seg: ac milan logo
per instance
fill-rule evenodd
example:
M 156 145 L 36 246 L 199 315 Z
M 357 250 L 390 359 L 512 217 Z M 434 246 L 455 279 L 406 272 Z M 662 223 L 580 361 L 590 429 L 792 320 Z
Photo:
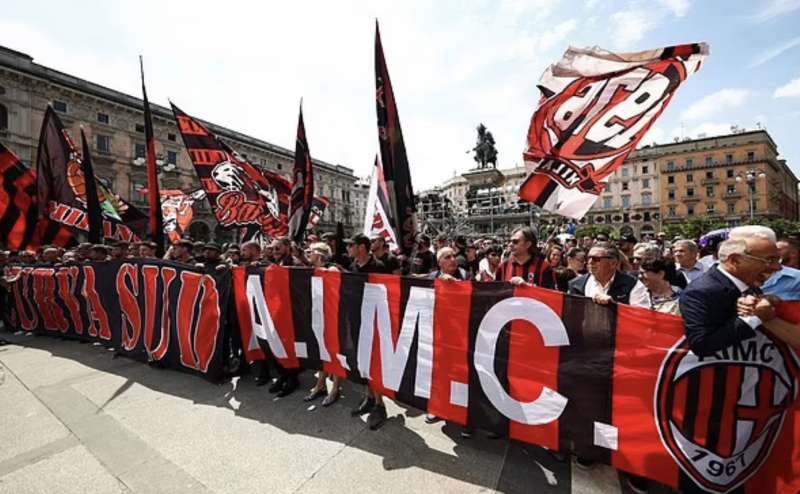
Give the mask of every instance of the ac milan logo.
M 662 442 L 684 472 L 698 485 L 711 492 L 726 493 L 738 487 L 754 474 L 767 458 L 781 430 L 786 413 L 798 393 L 796 358 L 787 347 L 759 331 L 756 337 L 746 340 L 707 357 L 699 357 L 690 351 L 686 339 L 680 340 L 667 356 L 662 364 L 655 396 L 655 415 Z

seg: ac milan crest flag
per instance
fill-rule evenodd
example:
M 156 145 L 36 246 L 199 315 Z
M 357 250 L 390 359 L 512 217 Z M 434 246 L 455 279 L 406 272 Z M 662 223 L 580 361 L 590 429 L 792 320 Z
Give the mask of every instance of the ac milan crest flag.
M 201 123 L 188 115 L 173 104 L 172 108 L 187 151 L 218 222 L 224 228 L 246 228 L 249 232 L 274 237 L 288 234 L 288 207 L 291 185 L 286 179 L 275 173 L 258 169 L 224 143 Z
M 13 152 L 0 143 L 0 245 L 12 250 L 22 250 L 34 241 L 38 216 L 36 190 L 36 176 L 34 171 L 25 166 Z
M 681 85 L 701 68 L 709 52 L 707 43 L 676 46 L 636 53 L 615 54 L 598 48 L 586 49 L 569 48 L 559 62 L 551 66 L 544 72 L 539 85 L 541 97 L 530 124 L 524 161 L 533 171 L 520 188 L 520 197 L 545 209 L 564 216 L 579 219 L 588 211 L 604 189 L 609 176 L 619 168 L 668 105 Z
M 37 193 L 40 218 L 48 218 L 51 222 L 44 227 L 48 230 L 41 235 L 41 243 L 55 243 L 62 245 L 63 236 L 72 237 L 81 232 L 88 232 L 89 226 L 87 193 L 89 189 L 84 171 L 81 154 L 52 107 L 48 106 L 41 129 L 37 157 Z M 116 194 L 99 180 L 95 180 L 91 185 L 95 186 L 102 217 L 102 237 L 129 241 L 139 239 L 146 232 L 147 216 Z M 54 228 L 61 228 L 59 235 L 51 233 Z
M 387 188 L 389 211 L 387 211 L 396 221 L 397 245 L 405 255 L 410 255 L 416 244 L 417 224 L 415 203 L 408 161 L 395 98 L 382 46 L 378 25 L 376 20 L 375 45 L 376 111 L 381 160 Z
M 314 180 L 313 165 L 306 136 L 301 103 L 298 122 L 293 171 L 293 180 L 289 208 L 289 236 L 296 242 L 302 241 L 312 210 L 314 199 Z
M 387 187 L 379 160 L 376 158 L 369 189 L 363 227 L 363 233 L 369 238 L 373 238 L 377 236 L 383 237 L 390 250 L 395 250 L 398 246 L 397 236 L 393 219 L 389 214 L 390 209 L 388 200 Z

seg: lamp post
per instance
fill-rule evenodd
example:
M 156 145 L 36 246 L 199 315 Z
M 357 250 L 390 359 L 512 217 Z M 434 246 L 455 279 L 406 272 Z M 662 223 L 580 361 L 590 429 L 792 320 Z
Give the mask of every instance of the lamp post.
M 757 179 L 764 179 L 767 175 L 761 170 L 752 168 L 745 171 L 747 172 L 737 174 L 735 180 L 738 182 L 746 182 L 748 186 L 749 196 L 749 214 L 751 222 L 754 218 L 755 208 L 754 199 L 755 201 L 756 183 Z

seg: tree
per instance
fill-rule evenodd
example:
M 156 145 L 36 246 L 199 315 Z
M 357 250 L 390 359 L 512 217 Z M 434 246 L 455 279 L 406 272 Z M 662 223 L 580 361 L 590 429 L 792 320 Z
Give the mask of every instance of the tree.
M 496 167 L 497 155 L 498 153 L 495 146 L 495 141 L 492 134 L 487 129 L 485 125 L 481 123 L 477 128 L 477 140 L 476 145 L 472 150 L 475 154 L 474 159 L 478 164 L 480 169 L 486 168 L 487 164 L 491 164 L 495 169 Z
M 698 239 L 704 234 L 714 230 L 727 227 L 727 223 L 722 220 L 705 217 L 693 217 L 686 219 L 679 223 L 672 223 L 664 226 L 663 230 L 669 239 L 678 236 L 688 239 Z
M 576 238 L 587 237 L 594 238 L 599 235 L 604 235 L 610 239 L 615 234 L 615 230 L 611 226 L 603 225 L 582 225 L 577 228 L 575 235 Z

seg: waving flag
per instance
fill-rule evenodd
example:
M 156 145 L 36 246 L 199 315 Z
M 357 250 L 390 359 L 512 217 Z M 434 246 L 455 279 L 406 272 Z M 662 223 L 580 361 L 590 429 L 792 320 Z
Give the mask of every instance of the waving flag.
M 377 157 L 376 158 L 370 183 L 364 221 L 363 232 L 367 237 L 372 238 L 376 236 L 380 236 L 384 238 L 390 250 L 398 248 L 397 234 L 395 232 L 393 220 L 388 211 L 390 212 L 387 191 L 387 186 L 380 163 Z
M 376 20 L 375 47 L 376 108 L 381 159 L 384 167 L 388 204 L 387 212 L 396 220 L 397 230 L 397 244 L 404 254 L 410 255 L 416 244 L 417 223 L 416 216 L 416 209 L 407 156 L 401 129 L 397 107 L 383 51 L 378 25 Z
M 117 195 L 108 187 L 96 180 L 88 184 L 81 155 L 52 107 L 47 107 L 40 135 L 37 159 L 37 192 L 40 218 L 49 218 L 50 223 L 39 222 L 41 243 L 54 243 L 61 245 L 72 240 L 78 232 L 89 232 L 89 226 L 87 193 L 94 185 L 102 216 L 102 237 L 126 240 L 137 240 L 146 230 L 147 216 Z
M 37 217 L 36 178 L 35 172 L 27 168 L 13 152 L 0 143 L 0 244 L 12 250 L 21 250 L 28 246 L 35 238 Z
M 325 197 L 321 196 L 317 197 L 315 196 L 312 203 L 311 212 L 307 226 L 307 230 L 313 229 L 323 217 L 329 203 L 329 199 Z
M 142 57 L 140 55 L 140 68 L 142 87 L 144 114 L 144 120 L 146 143 L 146 149 L 148 180 L 148 188 L 154 192 L 149 197 L 149 215 L 148 232 L 151 239 L 157 244 L 156 251 L 157 256 L 161 257 L 165 251 L 164 226 L 164 222 L 162 212 L 162 208 L 159 202 L 160 197 L 156 163 L 155 143 L 150 106 L 147 96 L 144 77 Z
M 88 239 L 90 243 L 99 244 L 102 240 L 102 216 L 94 172 L 93 170 L 90 151 L 83 129 L 81 129 L 82 155 L 82 167 L 85 180 L 85 189 L 86 205 L 88 224 Z
M 312 210 L 314 198 L 314 181 L 313 166 L 305 131 L 301 102 L 298 124 L 295 151 L 292 188 L 289 208 L 289 223 L 290 237 L 297 242 L 301 241 L 309 221 Z
M 534 170 L 520 188 L 520 197 L 554 213 L 578 219 L 588 211 L 604 189 L 609 176 L 619 168 L 667 106 L 682 83 L 700 69 L 709 52 L 707 43 L 682 45 L 636 53 L 615 54 L 598 48 L 586 49 L 569 48 L 560 61 L 546 70 L 540 81 L 541 100 L 532 118 L 528 134 L 528 147 L 523 156 L 526 164 Z
M 172 108 L 185 145 L 191 160 L 219 224 L 225 228 L 246 228 L 251 234 L 257 232 L 267 236 L 279 236 L 288 234 L 288 206 L 291 184 L 284 178 L 274 173 L 256 168 L 212 133 L 200 122 L 189 116 L 173 104 Z

